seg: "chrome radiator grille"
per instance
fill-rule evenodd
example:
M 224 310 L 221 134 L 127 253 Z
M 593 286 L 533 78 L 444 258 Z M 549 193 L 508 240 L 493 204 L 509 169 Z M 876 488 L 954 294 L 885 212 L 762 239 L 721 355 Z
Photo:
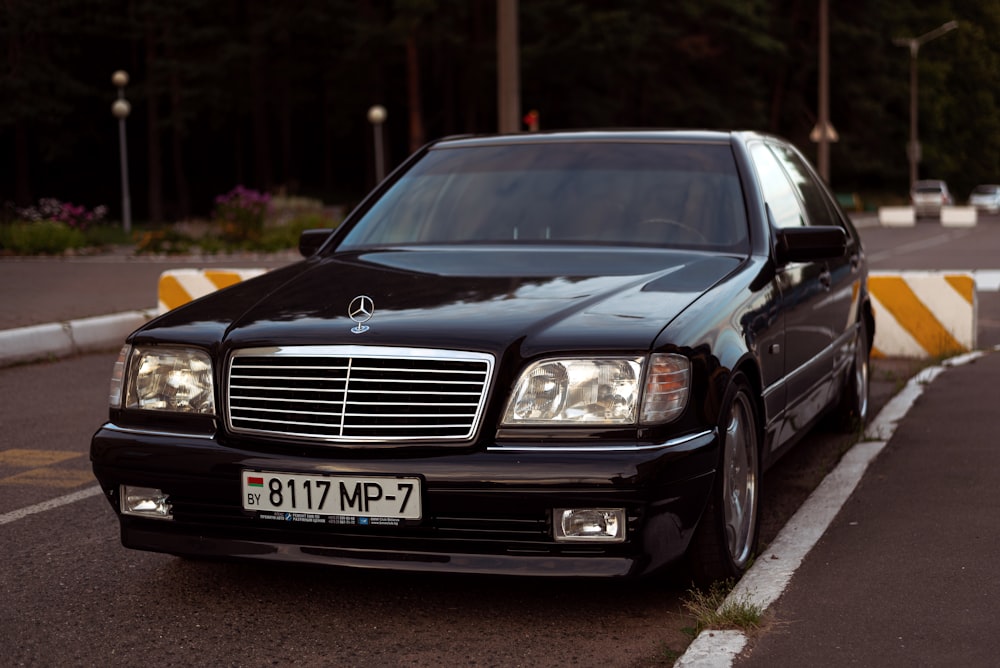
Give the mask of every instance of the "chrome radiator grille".
M 358 346 L 301 346 L 293 347 L 245 349 L 233 353 L 227 375 L 227 422 L 234 432 L 327 441 L 465 440 L 473 437 L 480 419 L 493 366 L 492 355 L 454 351 Z

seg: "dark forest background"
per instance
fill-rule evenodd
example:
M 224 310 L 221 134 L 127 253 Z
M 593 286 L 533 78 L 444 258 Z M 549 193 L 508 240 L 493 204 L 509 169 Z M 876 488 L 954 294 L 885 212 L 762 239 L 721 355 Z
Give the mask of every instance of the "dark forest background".
M 124 94 L 133 107 L 127 122 L 133 216 L 140 220 L 169 221 L 207 214 L 215 196 L 236 186 L 313 197 L 332 204 L 353 205 L 374 182 L 373 130 L 365 115 L 373 103 L 386 106 L 386 165 L 395 166 L 423 142 L 449 134 L 494 132 L 497 127 L 497 0 L 7 0 L 0 10 L 0 201 L 23 206 L 47 196 L 92 207 L 104 204 L 120 217 L 118 125 L 110 110 L 117 93 L 110 76 L 120 68 L 131 75 Z M 519 0 L 521 108 L 539 111 L 541 129 L 600 127 L 691 127 L 756 129 L 787 136 L 815 160 L 816 147 L 808 138 L 817 121 L 819 0 Z M 974 184 L 1000 180 L 1000 0 L 829 1 L 831 119 L 841 139 L 832 145 L 830 179 L 836 191 L 905 198 L 908 185 L 909 53 L 892 39 L 918 36 L 954 19 L 960 28 L 921 47 L 919 61 L 920 176 L 946 179 L 962 200 Z

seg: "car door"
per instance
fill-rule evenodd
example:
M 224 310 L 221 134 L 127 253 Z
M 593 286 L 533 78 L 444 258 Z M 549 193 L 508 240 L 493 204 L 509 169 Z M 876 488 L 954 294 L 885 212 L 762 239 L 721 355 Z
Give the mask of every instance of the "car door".
M 806 224 L 812 226 L 837 226 L 842 228 L 848 241 L 845 255 L 823 261 L 827 274 L 821 274 L 826 296 L 809 317 L 826 331 L 830 341 L 834 376 L 847 368 L 853 359 L 852 346 L 856 331 L 863 276 L 862 248 L 859 236 L 847 217 L 836 203 L 833 196 L 799 152 L 786 142 L 772 142 L 769 146 L 789 177 L 799 196 L 806 214 Z M 836 386 L 831 386 L 831 394 L 837 391 Z
M 849 276 L 851 264 L 847 254 L 843 258 L 804 262 L 790 262 L 776 267 L 776 278 L 785 326 L 784 367 L 784 383 L 773 392 L 784 392 L 784 417 L 772 444 L 772 449 L 779 449 L 816 418 L 828 404 L 834 391 L 833 374 L 841 338 L 847 326 L 852 297 Z M 837 224 L 832 215 L 834 211 L 824 202 L 824 189 L 798 155 L 783 143 L 762 140 L 749 145 L 751 157 L 759 177 L 771 224 L 776 232 L 782 228 Z M 766 397 L 771 407 L 777 397 Z

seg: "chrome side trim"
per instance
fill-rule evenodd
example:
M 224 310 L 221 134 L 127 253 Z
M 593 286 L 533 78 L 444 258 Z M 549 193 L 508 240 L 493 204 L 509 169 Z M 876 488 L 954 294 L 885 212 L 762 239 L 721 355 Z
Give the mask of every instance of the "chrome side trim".
M 556 452 L 643 452 L 678 447 L 703 438 L 714 437 L 717 432 L 713 429 L 672 439 L 664 443 L 644 445 L 602 445 L 586 446 L 574 445 L 562 446 L 558 445 L 544 446 L 531 446 L 494 444 L 487 447 L 487 451 L 508 453 L 513 452 L 545 452 L 549 453 Z
M 215 433 L 210 434 L 185 432 L 181 431 L 169 431 L 144 429 L 128 427 L 124 427 L 111 423 L 106 423 L 101 427 L 105 430 L 137 435 L 156 436 L 179 437 L 194 439 L 211 440 L 215 439 Z

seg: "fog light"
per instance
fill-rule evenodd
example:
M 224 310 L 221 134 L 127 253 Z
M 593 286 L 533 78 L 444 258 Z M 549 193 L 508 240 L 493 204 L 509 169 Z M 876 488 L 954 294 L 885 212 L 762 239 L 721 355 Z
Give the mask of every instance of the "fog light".
M 555 509 L 553 514 L 554 534 L 555 540 L 561 542 L 623 542 L 625 538 L 625 509 Z
M 120 507 L 123 514 L 150 518 L 167 519 L 172 519 L 172 508 L 167 495 L 159 489 L 126 485 L 120 485 Z

